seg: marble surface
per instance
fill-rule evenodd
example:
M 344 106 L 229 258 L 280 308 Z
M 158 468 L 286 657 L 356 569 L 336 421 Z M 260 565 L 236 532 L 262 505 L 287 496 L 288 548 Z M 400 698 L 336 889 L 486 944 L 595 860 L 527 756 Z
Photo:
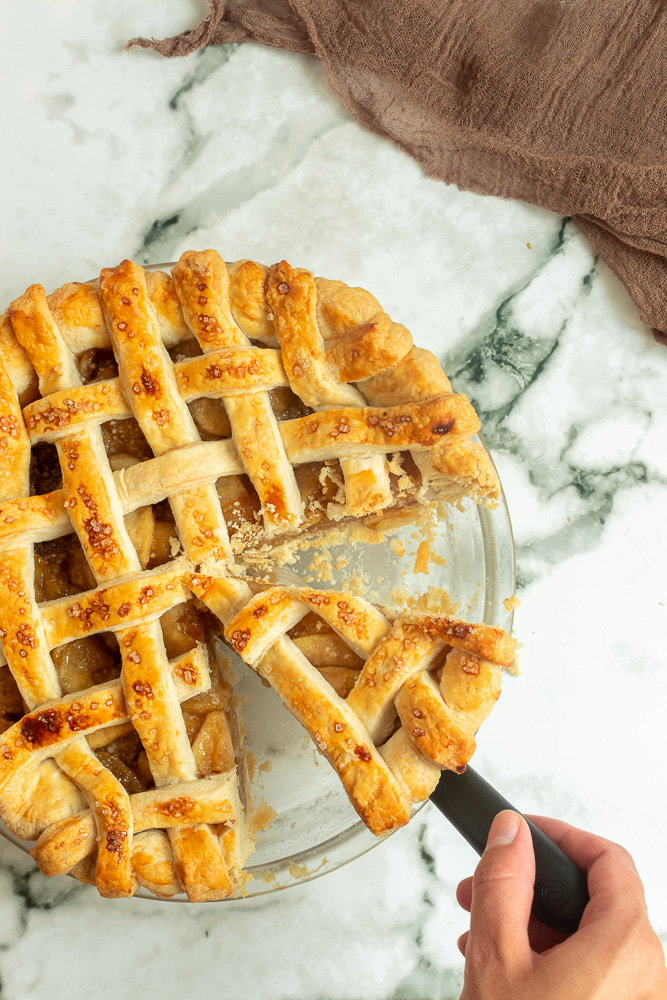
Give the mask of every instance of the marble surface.
M 247 256 L 270 262 L 281 258 L 371 289 L 390 313 L 444 359 L 455 385 L 473 398 L 504 483 L 515 531 L 521 604 L 514 625 L 523 648 L 521 679 L 508 678 L 502 698 L 481 735 L 475 764 L 522 809 L 556 815 L 620 841 L 632 851 L 644 880 L 650 913 L 663 941 L 667 941 L 667 855 L 664 850 L 667 672 L 664 658 L 667 471 L 667 353 L 642 325 L 627 295 L 571 223 L 532 206 L 470 195 L 427 179 L 409 158 L 363 131 L 331 96 L 317 61 L 247 45 L 207 51 L 185 61 L 163 61 L 149 53 L 121 51 L 133 34 L 169 34 L 191 24 L 204 5 L 183 0 L 166 4 L 69 0 L 35 6 L 1 0 L 4 148 L 0 170 L 4 260 L 0 281 L 3 304 L 37 280 L 49 289 L 130 255 L 144 263 L 172 259 L 186 248 L 216 246 L 229 259 Z M 459 996 L 463 963 L 454 943 L 468 921 L 453 899 L 455 885 L 474 868 L 475 855 L 429 805 L 412 824 L 365 857 L 318 881 L 261 899 L 203 906 L 100 900 L 95 891 L 63 878 L 47 881 L 15 846 L 0 842 L 0 996 L 5 1000 L 182 996 L 282 1000 L 448 1000 Z

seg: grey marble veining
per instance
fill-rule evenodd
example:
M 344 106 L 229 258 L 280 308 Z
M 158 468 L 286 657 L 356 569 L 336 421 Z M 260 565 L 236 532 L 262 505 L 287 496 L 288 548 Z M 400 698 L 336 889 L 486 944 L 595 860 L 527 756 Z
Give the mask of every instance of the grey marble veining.
M 244 45 L 204 52 L 186 61 L 164 61 L 147 52 L 122 53 L 122 44 L 134 34 L 166 35 L 189 25 L 202 7 L 186 0 L 168 5 L 72 1 L 39 9 L 2 0 L 5 134 L 0 210 L 5 253 L 0 285 L 3 303 L 37 280 L 49 289 L 130 255 L 144 263 L 173 259 L 189 247 L 215 246 L 229 259 L 288 260 L 371 290 L 387 310 L 444 360 L 456 388 L 470 394 L 499 468 L 514 524 L 520 589 L 514 628 L 523 646 L 521 678 L 507 678 L 501 699 L 481 733 L 475 764 L 521 808 L 560 816 L 626 844 L 637 860 L 655 926 L 667 941 L 667 862 L 663 844 L 667 679 L 664 659 L 667 469 L 667 350 L 653 342 L 623 290 L 571 223 L 528 205 L 475 196 L 427 179 L 408 157 L 362 130 L 329 93 L 317 60 Z M 322 879 L 268 897 L 209 906 L 106 900 L 66 878 L 46 880 L 17 848 L 0 840 L 0 996 L 5 1000 L 141 997 L 219 996 L 235 1000 L 456 1000 L 464 966 L 454 943 L 468 922 L 454 901 L 455 885 L 474 868 L 474 854 L 428 805 L 411 824 L 372 852 Z

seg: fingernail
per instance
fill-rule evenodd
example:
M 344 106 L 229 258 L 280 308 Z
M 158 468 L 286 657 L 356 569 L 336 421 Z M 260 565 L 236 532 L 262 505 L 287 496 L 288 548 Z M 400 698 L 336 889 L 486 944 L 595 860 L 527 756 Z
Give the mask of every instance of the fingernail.
M 520 824 L 520 818 L 517 813 L 509 810 L 505 810 L 497 815 L 494 819 L 490 829 L 486 847 L 488 849 L 511 844 L 514 840 L 518 832 Z

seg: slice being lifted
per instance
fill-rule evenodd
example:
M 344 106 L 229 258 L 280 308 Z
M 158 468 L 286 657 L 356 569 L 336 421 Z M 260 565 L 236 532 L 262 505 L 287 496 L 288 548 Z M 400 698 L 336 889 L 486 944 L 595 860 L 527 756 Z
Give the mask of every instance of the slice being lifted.
M 444 615 L 410 613 L 389 619 L 375 606 L 354 594 L 299 587 L 275 587 L 248 597 L 240 610 L 228 618 L 228 608 L 218 603 L 215 582 L 197 576 L 192 585 L 209 606 L 228 619 L 224 634 L 227 643 L 275 690 L 337 772 L 355 809 L 373 833 L 380 835 L 407 823 L 413 803 L 424 801 L 435 788 L 441 768 L 463 771 L 475 748 L 474 735 L 500 694 L 502 668 L 514 663 L 515 642 L 501 629 L 457 620 Z M 357 657 L 359 666 L 346 668 L 354 677 L 351 689 L 321 663 L 334 635 Z M 306 615 L 313 614 L 326 625 L 304 637 L 297 626 Z
M 473 734 L 498 695 L 501 665 L 511 662 L 514 644 L 501 631 L 437 616 L 389 618 L 356 596 L 289 587 L 263 590 L 243 578 L 258 551 L 350 521 L 380 526 L 434 501 L 495 501 L 500 489 L 492 465 L 473 437 L 480 425 L 467 397 L 455 394 L 434 355 L 414 347 L 408 331 L 391 321 L 370 294 L 280 263 L 268 269 L 249 260 L 227 266 L 215 251 L 185 253 L 171 273 L 147 272 L 130 261 L 102 272 L 98 282 L 66 285 L 48 297 L 38 284 L 12 303 L 0 322 L 0 711 L 0 815 L 16 836 L 38 840 L 33 853 L 47 875 L 69 871 L 107 896 L 131 896 L 139 883 L 164 896 L 185 890 L 191 900 L 217 899 L 243 890 L 245 860 L 250 847 L 245 759 L 233 694 L 212 636 L 223 629 L 228 643 L 272 685 L 334 765 L 358 813 L 378 834 L 407 822 L 411 803 L 428 795 L 441 767 L 462 768 L 474 749 Z M 307 633 L 305 615 L 319 615 L 318 631 Z

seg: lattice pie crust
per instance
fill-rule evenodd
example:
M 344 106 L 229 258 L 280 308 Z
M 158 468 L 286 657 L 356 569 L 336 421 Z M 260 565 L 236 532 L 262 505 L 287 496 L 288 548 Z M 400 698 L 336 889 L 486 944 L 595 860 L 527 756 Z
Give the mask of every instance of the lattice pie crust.
M 247 260 L 227 266 L 215 251 L 185 253 L 170 273 L 147 272 L 130 260 L 101 272 L 98 282 L 67 284 L 48 296 L 35 284 L 11 304 L 0 323 L 0 707 L 0 814 L 12 832 L 37 842 L 32 852 L 45 874 L 71 873 L 111 897 L 132 895 L 139 883 L 161 897 L 184 891 L 195 902 L 243 892 L 244 866 L 252 844 L 242 732 L 216 632 L 273 687 L 333 764 L 358 814 L 377 835 L 408 822 L 411 806 L 430 794 L 441 768 L 463 769 L 474 748 L 474 733 L 499 694 L 501 667 L 513 661 L 514 643 L 502 630 L 423 613 L 394 618 L 358 596 L 303 587 L 268 587 L 248 579 L 243 567 L 260 551 L 347 520 L 379 524 L 434 500 L 494 502 L 499 488 L 491 462 L 473 437 L 480 425 L 467 397 L 455 394 L 434 355 L 419 349 L 368 293 L 281 263 L 268 268 Z

